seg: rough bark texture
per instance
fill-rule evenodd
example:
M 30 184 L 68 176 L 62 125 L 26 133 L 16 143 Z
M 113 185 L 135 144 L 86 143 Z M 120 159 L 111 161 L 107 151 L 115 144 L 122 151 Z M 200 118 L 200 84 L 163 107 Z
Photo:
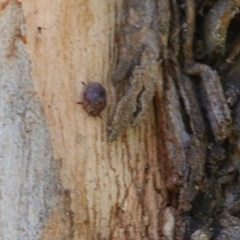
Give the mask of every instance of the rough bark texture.
M 240 159 L 239 140 L 240 105 L 239 101 L 240 85 L 238 80 L 240 59 L 239 17 L 240 0 L 131 0 L 111 1 L 87 0 L 32 1 L 0 0 L 0 85 L 0 135 L 2 140 L 0 146 L 1 180 L 0 197 L 0 239 L 93 240 L 182 240 L 239 239 L 240 225 L 240 194 L 239 171 Z M 107 92 L 107 106 L 99 118 L 89 115 L 79 103 L 83 99 L 83 83 L 100 82 Z

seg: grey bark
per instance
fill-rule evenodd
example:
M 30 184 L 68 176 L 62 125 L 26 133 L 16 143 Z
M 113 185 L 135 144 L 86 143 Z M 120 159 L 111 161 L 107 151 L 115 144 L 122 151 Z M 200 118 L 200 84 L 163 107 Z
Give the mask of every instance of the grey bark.
M 18 1 L 11 1 L 1 10 L 0 25 L 0 114 L 0 139 L 1 137 L 0 149 L 0 238 L 6 240 L 39 239 L 43 228 L 44 219 L 48 218 L 49 210 L 53 203 L 54 181 L 56 184 L 56 179 L 54 175 L 57 169 L 54 163 L 50 141 L 46 123 L 44 118 L 44 114 L 34 89 L 30 74 L 31 72 L 31 65 L 28 55 L 25 50 L 23 37 L 26 33 L 22 10 Z

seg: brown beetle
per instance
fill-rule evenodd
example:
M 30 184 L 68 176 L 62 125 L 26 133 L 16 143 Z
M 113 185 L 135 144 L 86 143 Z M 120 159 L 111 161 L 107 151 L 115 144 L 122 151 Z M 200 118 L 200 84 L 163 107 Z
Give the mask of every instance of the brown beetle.
M 89 114 L 93 116 L 99 116 L 100 114 L 106 106 L 106 92 L 104 88 L 100 83 L 96 82 L 92 82 L 87 84 L 83 83 L 85 87 L 83 93 L 83 98 L 82 102 L 77 102 L 83 105 L 83 107 L 87 112 Z

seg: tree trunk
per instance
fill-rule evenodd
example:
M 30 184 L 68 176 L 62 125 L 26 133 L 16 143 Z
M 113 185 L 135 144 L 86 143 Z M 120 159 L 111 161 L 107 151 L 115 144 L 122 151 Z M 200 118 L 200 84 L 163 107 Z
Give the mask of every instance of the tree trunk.
M 199 1 L 153 0 L 89 1 L 63 0 L 59 1 L 1 0 L 0 34 L 0 94 L 1 98 L 0 115 L 0 135 L 2 139 L 0 146 L 1 178 L 0 223 L 0 238 L 5 240 L 20 239 L 68 240 L 75 239 L 81 240 L 174 239 L 208 240 L 237 239 L 240 234 L 239 163 L 239 129 L 240 108 L 238 97 L 240 92 L 238 80 L 239 50 L 239 0 Z M 98 89 L 91 92 L 88 87 L 93 82 L 97 82 L 106 88 L 107 107 L 100 113 L 104 105 Z

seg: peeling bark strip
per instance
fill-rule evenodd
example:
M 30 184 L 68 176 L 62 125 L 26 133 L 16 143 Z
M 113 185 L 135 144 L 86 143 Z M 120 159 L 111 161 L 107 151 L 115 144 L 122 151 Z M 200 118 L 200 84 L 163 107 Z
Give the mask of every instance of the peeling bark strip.
M 216 71 L 212 70 L 209 66 L 202 64 L 196 64 L 188 69 L 188 73 L 191 75 L 199 75 L 201 78 L 201 90 L 203 105 L 206 109 L 209 121 L 211 125 L 213 133 L 217 141 L 221 141 L 226 139 L 230 135 L 232 128 L 232 122 L 230 110 L 225 97 L 219 77 Z
M 11 0 L 1 5 L 0 24 L 0 99 L 0 136 L 1 140 L 0 149 L 0 182 L 1 180 L 0 193 L 1 197 L 0 204 L 0 238 L 5 240 L 20 239 L 40 239 L 41 234 L 44 224 L 44 220 L 48 218 L 49 210 L 52 206 L 54 189 L 52 183 L 57 181 L 53 177 L 57 169 L 54 169 L 53 163 L 52 152 L 46 124 L 44 120 L 42 109 L 36 96 L 30 75 L 31 68 L 28 56 L 24 48 L 25 38 L 26 33 L 21 4 L 15 0 Z
M 239 11 L 240 4 L 240 0 L 218 0 L 216 4 L 211 8 L 209 12 L 205 18 L 204 27 L 204 38 L 207 49 L 207 54 L 211 57 L 217 57 L 213 55 L 215 54 L 219 55 L 218 54 L 222 55 L 225 53 L 226 47 L 226 43 L 227 33 L 228 27 L 232 19 Z
M 127 89 L 118 103 L 109 127 L 108 139 L 111 141 L 115 139 L 124 128 L 129 124 L 136 125 L 144 118 L 148 111 L 150 105 L 154 96 L 157 83 L 160 79 L 160 72 L 158 66 L 158 59 L 160 54 L 158 42 L 159 37 L 158 16 L 157 12 L 158 10 L 156 2 L 152 0 L 139 0 L 141 1 L 131 0 L 125 2 L 124 16 L 122 24 L 122 28 L 120 38 L 119 54 L 117 66 L 113 74 L 112 80 L 115 85 L 119 84 L 121 82 L 125 82 Z

